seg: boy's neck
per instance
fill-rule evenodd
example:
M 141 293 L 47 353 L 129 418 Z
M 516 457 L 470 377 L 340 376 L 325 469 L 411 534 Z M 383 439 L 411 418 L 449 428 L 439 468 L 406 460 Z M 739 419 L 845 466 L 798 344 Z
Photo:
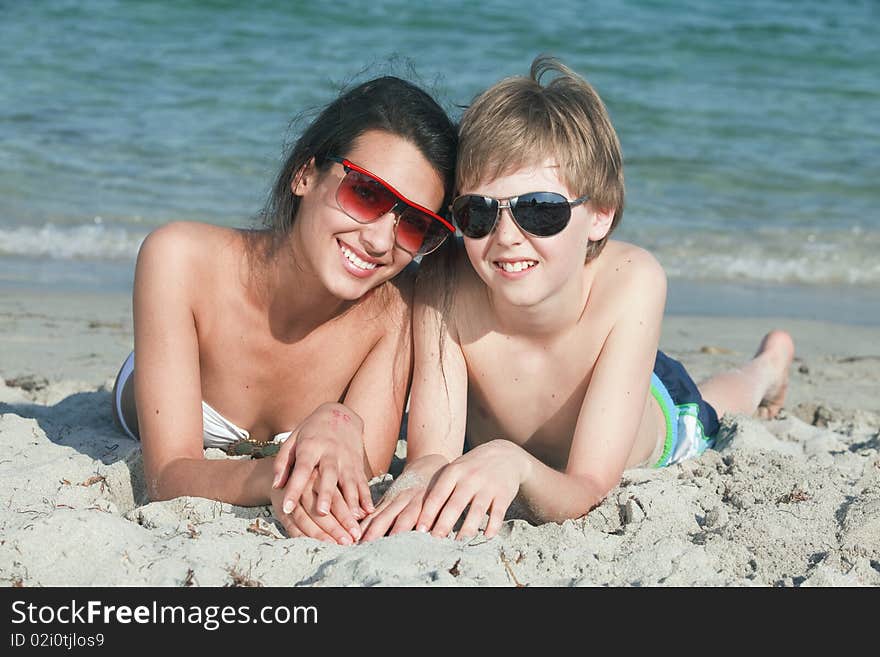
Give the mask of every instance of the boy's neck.
M 491 289 L 487 288 L 489 305 L 502 333 L 543 340 L 555 338 L 577 325 L 584 312 L 591 289 L 592 278 L 587 271 L 583 271 L 583 275 L 572 276 L 564 287 L 533 305 L 526 306 L 510 304 L 493 295 Z

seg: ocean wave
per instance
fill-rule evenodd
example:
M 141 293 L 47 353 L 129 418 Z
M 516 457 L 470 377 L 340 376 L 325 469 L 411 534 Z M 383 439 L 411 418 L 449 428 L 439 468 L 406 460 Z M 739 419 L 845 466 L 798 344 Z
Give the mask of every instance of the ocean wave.
M 655 255 L 664 267 L 669 277 L 701 281 L 738 281 L 787 284 L 818 285 L 871 285 L 880 283 L 880 260 L 876 255 L 880 249 L 880 233 L 858 229 L 821 232 L 807 229 L 791 227 L 749 232 L 732 230 L 728 232 L 683 230 L 669 231 L 665 234 L 647 238 L 640 243 Z
M 96 217 L 91 224 L 64 226 L 48 223 L 40 227 L 23 226 L 9 227 L 0 227 L 0 255 L 29 256 L 40 256 L 61 259 L 88 259 L 111 260 L 134 259 L 145 236 L 143 232 L 134 233 L 123 227 L 105 224 L 100 217 Z

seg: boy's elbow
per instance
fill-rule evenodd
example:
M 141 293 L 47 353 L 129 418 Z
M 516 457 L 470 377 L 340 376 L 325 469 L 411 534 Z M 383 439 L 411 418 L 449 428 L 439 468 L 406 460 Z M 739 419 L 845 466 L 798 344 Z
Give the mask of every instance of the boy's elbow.
M 574 512 L 570 517 L 575 518 L 581 517 L 586 515 L 603 501 L 619 482 L 619 477 L 615 479 L 603 476 L 587 475 L 572 475 L 576 480 L 582 492 L 577 497 Z

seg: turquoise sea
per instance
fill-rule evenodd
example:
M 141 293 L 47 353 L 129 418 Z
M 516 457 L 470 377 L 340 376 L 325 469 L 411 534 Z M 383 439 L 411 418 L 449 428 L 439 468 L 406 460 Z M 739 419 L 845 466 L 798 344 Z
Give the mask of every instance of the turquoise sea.
M 477 92 L 504 76 L 525 73 L 536 53 L 552 53 L 589 79 L 603 96 L 623 143 L 629 201 L 618 235 L 656 253 L 670 276 L 670 311 L 776 315 L 781 314 L 880 324 L 880 4 L 875 1 L 733 0 L 723 2 L 638 0 L 524 2 L 439 0 L 424 6 L 402 0 L 311 2 L 156 1 L 0 1 L 0 294 L 3 288 L 118 290 L 131 287 L 134 258 L 141 240 L 153 228 L 173 219 L 189 219 L 236 226 L 252 225 L 281 159 L 284 144 L 296 136 L 295 115 L 330 101 L 342 83 L 387 72 L 406 75 L 432 90 L 455 117 Z

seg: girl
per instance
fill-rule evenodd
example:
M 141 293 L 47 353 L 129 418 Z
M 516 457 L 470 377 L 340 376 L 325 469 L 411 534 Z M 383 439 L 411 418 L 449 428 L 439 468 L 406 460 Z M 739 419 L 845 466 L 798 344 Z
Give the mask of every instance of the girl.
M 410 312 L 412 277 L 406 265 L 438 247 L 453 229 L 437 212 L 447 205 L 453 182 L 457 132 L 445 112 L 426 92 L 401 79 L 386 76 L 363 83 L 340 96 L 323 110 L 295 143 L 276 181 L 263 214 L 268 228 L 252 231 L 181 222 L 164 225 L 147 236 L 137 258 L 133 297 L 135 349 L 119 373 L 114 390 L 114 415 L 126 432 L 142 441 L 148 495 L 156 501 L 190 494 L 247 506 L 269 504 L 289 534 L 348 544 L 360 539 L 358 521 L 373 509 L 367 479 L 388 469 L 395 446 L 411 371 Z M 285 439 L 275 460 L 205 460 L 203 446 L 223 447 L 242 439 L 260 442 Z

